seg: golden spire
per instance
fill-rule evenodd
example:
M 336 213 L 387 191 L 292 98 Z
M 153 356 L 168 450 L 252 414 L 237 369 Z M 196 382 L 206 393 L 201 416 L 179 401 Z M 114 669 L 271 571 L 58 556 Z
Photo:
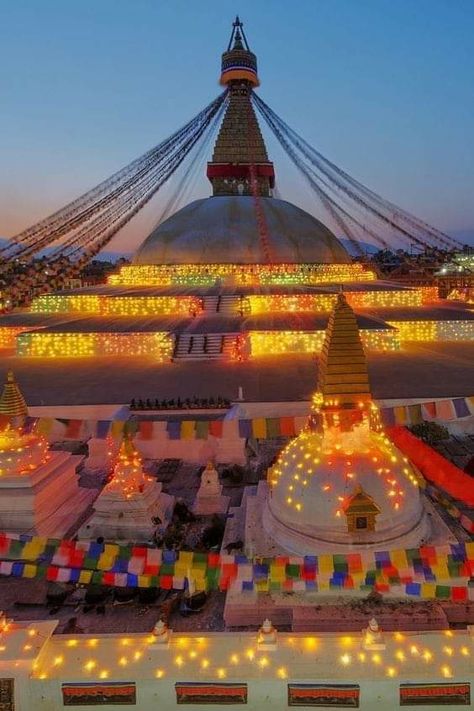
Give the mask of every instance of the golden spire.
M 2 394 L 0 398 L 0 416 L 9 418 L 26 417 L 28 414 L 28 410 L 27 405 L 18 385 L 15 380 L 14 375 L 12 370 L 8 370 L 7 375 L 7 380 L 4 386 Z
M 345 407 L 356 406 L 362 402 L 366 403 L 371 401 L 371 395 L 366 358 L 355 314 L 347 302 L 342 291 L 338 296 L 335 307 L 330 316 L 319 362 L 318 391 L 322 396 L 324 405 Z
M 251 52 L 240 19 L 236 17 L 228 47 L 222 56 L 222 66 L 221 83 L 228 88 L 227 106 L 216 141 L 212 158 L 207 167 L 207 176 L 212 184 L 214 196 L 253 196 L 256 188 L 259 196 L 269 197 L 275 182 L 274 165 L 269 160 L 265 144 L 252 101 L 252 91 L 259 83 L 257 72 L 257 62 L 255 54 Z

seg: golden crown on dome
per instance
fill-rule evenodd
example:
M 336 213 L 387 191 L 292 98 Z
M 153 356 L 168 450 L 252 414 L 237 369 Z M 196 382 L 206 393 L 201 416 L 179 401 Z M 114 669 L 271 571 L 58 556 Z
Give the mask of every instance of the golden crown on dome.
M 254 87 L 259 86 L 259 80 L 257 74 L 257 59 L 255 54 L 251 52 L 243 29 L 243 24 L 236 15 L 227 51 L 222 54 L 221 75 L 220 81 L 221 85 L 226 85 L 234 81 L 242 80 L 250 82 Z
M 0 416 L 9 418 L 26 417 L 28 414 L 28 408 L 25 400 L 16 381 L 12 370 L 8 370 L 7 377 L 0 400 Z

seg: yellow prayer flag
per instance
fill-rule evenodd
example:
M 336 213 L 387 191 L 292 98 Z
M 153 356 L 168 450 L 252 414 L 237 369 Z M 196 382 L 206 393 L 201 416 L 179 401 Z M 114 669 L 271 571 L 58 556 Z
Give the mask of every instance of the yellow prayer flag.
M 189 566 L 192 566 L 193 559 L 193 555 L 194 555 L 192 551 L 180 551 L 179 554 L 178 563 L 182 564 L 183 563 L 184 563 Z
M 116 420 L 111 423 L 110 432 L 111 435 L 113 439 L 119 439 L 122 435 L 124 426 L 124 422 Z
M 54 418 L 40 418 L 37 422 L 35 430 L 37 434 L 39 434 L 47 436 L 51 431 L 53 427 Z
M 260 579 L 256 581 L 256 588 L 257 592 L 268 592 L 269 590 L 269 581 L 266 579 Z
M 286 578 L 286 573 L 285 566 L 272 564 L 270 567 L 270 577 L 271 581 L 276 582 L 283 582 Z
M 252 420 L 252 433 L 254 438 L 259 439 L 265 439 L 267 436 L 266 418 L 257 418 Z
M 81 570 L 79 577 L 79 581 L 77 581 L 81 584 L 89 584 L 92 578 L 92 572 L 94 571 L 86 570 Z
M 97 570 L 108 570 L 113 567 L 115 560 L 115 556 L 111 556 L 103 552 L 99 557 L 97 564 Z
M 422 583 L 421 586 L 421 597 L 425 599 L 432 599 L 436 597 L 436 584 L 434 583 Z
M 318 557 L 318 567 L 320 573 L 332 573 L 334 568 L 333 559 L 333 555 L 323 554 Z
M 409 567 L 405 550 L 397 549 L 390 552 L 390 558 L 392 563 L 398 570 L 403 569 Z
M 28 559 L 32 560 L 36 559 L 39 555 L 45 548 L 40 544 L 36 543 L 33 539 L 32 541 L 26 542 L 24 546 L 20 557 L 24 560 L 28 560 Z
M 205 579 L 206 575 L 206 570 L 201 568 L 192 568 L 191 573 L 191 577 L 196 581 Z
M 193 421 L 183 420 L 181 423 L 181 439 L 193 439 L 195 431 L 195 422 Z

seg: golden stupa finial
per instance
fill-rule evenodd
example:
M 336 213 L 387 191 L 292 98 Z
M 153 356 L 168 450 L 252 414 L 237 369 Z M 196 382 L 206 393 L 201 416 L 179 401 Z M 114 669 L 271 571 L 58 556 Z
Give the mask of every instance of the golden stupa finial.
M 319 363 L 318 390 L 324 404 L 344 407 L 357 406 L 371 401 L 371 394 L 366 357 L 361 339 L 356 317 L 343 292 L 341 290 L 337 296 L 336 304 L 330 316 Z
M 10 419 L 22 417 L 26 417 L 28 414 L 28 408 L 25 400 L 15 379 L 13 371 L 9 368 L 7 375 L 2 394 L 0 398 L 0 416 L 6 417 Z

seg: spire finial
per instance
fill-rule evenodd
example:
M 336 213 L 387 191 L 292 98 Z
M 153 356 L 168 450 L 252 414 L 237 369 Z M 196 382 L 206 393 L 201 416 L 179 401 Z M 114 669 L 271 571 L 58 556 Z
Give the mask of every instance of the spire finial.
M 237 28 L 234 37 L 234 42 L 233 49 L 243 50 L 244 48 L 242 42 L 242 38 L 238 26 Z
M 232 30 L 228 46 L 227 51 L 228 52 L 232 50 L 241 50 L 251 52 L 243 29 L 243 23 L 237 14 L 232 26 Z

